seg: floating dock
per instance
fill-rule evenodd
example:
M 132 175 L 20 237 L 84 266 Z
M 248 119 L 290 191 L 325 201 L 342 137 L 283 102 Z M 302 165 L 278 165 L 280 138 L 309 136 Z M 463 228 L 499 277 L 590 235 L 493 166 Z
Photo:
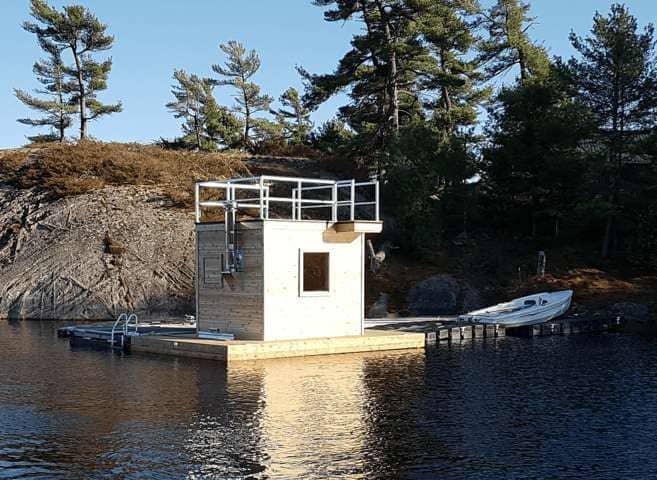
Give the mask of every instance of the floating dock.
M 397 319 L 369 321 L 370 328 L 382 331 L 393 331 L 422 333 L 425 337 L 426 344 L 433 344 L 443 342 L 457 342 L 488 338 L 498 338 L 507 336 L 528 338 L 532 337 L 591 333 L 614 332 L 621 331 L 625 323 L 623 319 L 619 318 L 611 319 L 599 317 L 595 318 L 563 317 L 542 324 L 516 327 L 506 327 L 499 325 L 467 324 L 458 323 L 455 317 L 451 318 L 445 317 L 432 319 L 419 317 L 420 318 L 407 319 L 403 318 Z
M 305 356 L 412 349 L 424 349 L 426 339 L 423 333 L 371 330 L 366 330 L 365 335 L 353 336 L 316 338 L 291 340 L 257 341 L 233 341 L 208 340 L 185 336 L 168 337 L 162 336 L 138 336 L 130 337 L 130 352 L 141 352 L 216 360 L 224 362 Z
M 113 323 L 88 324 L 77 325 L 59 328 L 57 332 L 58 337 L 63 337 L 70 338 L 71 344 L 86 344 L 91 346 L 108 347 L 106 348 L 129 346 L 130 339 L 137 336 L 150 335 L 165 335 L 169 336 L 178 335 L 191 335 L 196 333 L 196 328 L 193 324 L 187 323 L 172 323 L 146 322 L 133 326 L 129 332 L 121 328 L 116 328 Z
M 446 318 L 419 318 L 370 321 L 364 335 L 267 341 L 199 339 L 195 327 L 188 324 L 141 324 L 128 336 L 116 330 L 113 344 L 111 338 L 112 324 L 94 324 L 65 327 L 58 330 L 58 336 L 70 338 L 72 344 L 84 344 L 108 348 L 112 346 L 122 348 L 128 351 L 194 358 L 209 359 L 224 362 L 335 354 L 413 349 L 422 349 L 426 345 L 472 341 L 478 339 L 499 339 L 507 336 L 527 338 L 560 335 L 587 334 L 621 331 L 625 323 L 622 319 L 564 317 L 543 324 L 517 327 L 506 327 L 498 325 L 460 324 L 454 319 Z

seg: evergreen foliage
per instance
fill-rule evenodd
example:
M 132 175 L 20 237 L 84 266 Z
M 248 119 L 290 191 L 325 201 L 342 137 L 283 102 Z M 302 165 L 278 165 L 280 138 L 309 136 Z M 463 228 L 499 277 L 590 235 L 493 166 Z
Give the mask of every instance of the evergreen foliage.
M 220 49 L 226 54 L 227 60 L 223 66 L 218 64 L 212 66 L 213 71 L 223 78 L 214 81 L 216 85 L 229 85 L 236 89 L 235 99 L 236 103 L 235 111 L 242 115 L 243 131 L 241 142 L 241 147 L 249 150 L 252 146 L 251 130 L 256 126 L 256 113 L 269 111 L 270 105 L 274 98 L 262 93 L 259 86 L 251 80 L 261 66 L 260 58 L 255 50 L 247 51 L 243 45 L 236 41 L 229 41 L 228 43 L 220 45 Z
M 587 108 L 573 95 L 560 72 L 553 70 L 551 74 L 541 82 L 521 83 L 502 89 L 498 96 L 496 106 L 490 110 L 491 125 L 488 132 L 491 143 L 484 149 L 482 169 L 489 202 L 489 217 L 508 230 L 517 230 L 518 225 L 525 230 L 520 233 L 534 237 L 541 232 L 559 236 L 563 219 L 573 220 L 572 213 L 588 199 L 582 187 L 587 183 L 588 158 L 583 147 L 594 131 L 592 118 Z
M 201 78 L 194 74 L 190 75 L 183 70 L 175 70 L 173 77 L 177 83 L 173 87 L 171 92 L 175 99 L 166 105 L 175 117 L 183 119 L 182 129 L 184 134 L 181 140 L 186 144 L 191 145 L 198 150 L 213 150 L 220 146 L 231 147 L 239 143 L 241 123 L 227 108 L 218 105 L 213 94 L 213 80 Z
M 298 91 L 295 88 L 291 87 L 280 96 L 279 100 L 283 107 L 272 111 L 272 113 L 281 127 L 285 138 L 290 143 L 296 145 L 300 145 L 307 142 L 312 126 L 310 119 L 311 111 L 303 103 Z
M 613 4 L 608 17 L 596 12 L 590 37 L 582 38 L 571 32 L 570 38 L 574 48 L 579 52 L 581 58 L 571 58 L 567 65 L 579 97 L 589 108 L 593 114 L 597 125 L 597 141 L 606 147 L 605 168 L 606 174 L 605 185 L 600 192 L 607 200 L 607 219 L 602 245 L 602 256 L 608 256 L 617 238 L 616 217 L 623 208 L 628 169 L 627 158 L 637 155 L 637 139 L 655 129 L 655 110 L 657 106 L 657 68 L 654 47 L 654 27 L 650 23 L 640 33 L 636 19 L 623 4 Z
M 482 40 L 479 47 L 479 59 L 485 66 L 486 73 L 492 78 L 504 73 L 516 65 L 519 69 L 521 83 L 525 83 L 530 79 L 536 77 L 540 78 L 549 74 L 549 67 L 550 63 L 545 49 L 533 43 L 528 36 L 528 32 L 534 24 L 535 18 L 529 15 L 530 5 L 519 0 L 498 0 L 486 11 L 482 12 L 483 25 L 487 32 L 488 37 Z
M 51 129 L 50 133 L 27 137 L 31 141 L 37 143 L 51 141 L 63 142 L 65 138 L 65 131 L 72 125 L 72 115 L 75 111 L 74 107 L 70 105 L 69 96 L 66 89 L 64 67 L 59 51 L 54 49 L 49 52 L 49 58 L 37 61 L 33 67 L 33 71 L 42 87 L 35 92 L 40 96 L 34 96 L 21 89 L 14 89 L 16 97 L 24 104 L 30 108 L 45 115 L 39 118 L 22 118 L 17 121 L 33 127 L 42 126 L 47 126 Z M 45 50 L 51 47 L 47 44 L 43 44 Z
M 122 110 L 122 103 L 104 104 L 98 100 L 97 93 L 107 89 L 107 82 L 112 66 L 111 58 L 100 61 L 93 60 L 93 54 L 110 49 L 115 38 L 106 33 L 107 27 L 88 9 L 79 5 L 65 6 L 60 12 L 52 7 L 44 0 L 31 0 L 31 15 L 37 21 L 24 23 L 23 28 L 27 31 L 35 34 L 42 48 L 48 52 L 69 52 L 73 60 L 73 65 L 62 65 L 65 80 L 63 84 L 63 91 L 70 95 L 69 104 L 77 105 L 80 127 L 80 139 L 85 140 L 88 135 L 88 122 Z

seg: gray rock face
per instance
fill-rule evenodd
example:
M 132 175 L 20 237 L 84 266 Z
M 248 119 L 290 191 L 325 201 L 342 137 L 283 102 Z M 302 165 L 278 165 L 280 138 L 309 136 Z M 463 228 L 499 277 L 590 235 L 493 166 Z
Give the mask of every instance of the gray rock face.
M 20 190 L 0 185 L 0 317 L 43 319 L 112 319 L 124 311 L 134 311 L 144 318 L 182 317 L 185 313 L 193 313 L 194 250 L 193 213 L 167 207 L 157 188 L 143 187 L 107 187 L 97 192 L 51 201 L 35 190 Z
M 458 282 L 452 277 L 448 275 L 439 275 L 423 280 L 412 287 L 408 294 L 408 308 L 412 315 L 445 315 L 457 313 L 458 308 L 458 301 L 461 288 Z
M 437 275 L 416 283 L 409 292 L 407 299 L 409 312 L 413 315 L 454 315 L 483 307 L 481 296 L 478 291 L 468 284 L 457 280 L 450 275 Z

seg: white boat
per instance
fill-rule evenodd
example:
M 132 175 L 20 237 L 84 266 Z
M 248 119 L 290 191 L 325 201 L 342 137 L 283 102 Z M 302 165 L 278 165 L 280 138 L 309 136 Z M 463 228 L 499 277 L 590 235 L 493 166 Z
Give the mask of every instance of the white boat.
M 540 324 L 561 316 L 570 308 L 573 294 L 572 290 L 540 293 L 516 299 L 509 302 L 498 304 L 494 306 L 470 312 L 464 315 L 459 316 L 459 320 L 473 323 L 488 324 L 495 324 L 507 326 L 518 326 Z

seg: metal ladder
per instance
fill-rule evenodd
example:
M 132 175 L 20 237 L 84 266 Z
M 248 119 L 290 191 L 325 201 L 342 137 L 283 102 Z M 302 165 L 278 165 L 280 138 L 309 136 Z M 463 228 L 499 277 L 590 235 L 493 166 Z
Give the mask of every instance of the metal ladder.
M 134 328 L 133 335 L 138 335 L 138 317 L 135 313 L 129 314 L 126 312 L 120 314 L 113 325 L 109 342 L 112 348 L 119 348 L 123 349 L 125 345 L 125 337 L 130 335 L 129 329 L 132 322 L 134 321 Z M 120 329 L 121 335 L 121 340 L 120 345 L 116 345 L 115 340 L 115 336 Z M 123 322 L 122 326 L 119 325 Z

